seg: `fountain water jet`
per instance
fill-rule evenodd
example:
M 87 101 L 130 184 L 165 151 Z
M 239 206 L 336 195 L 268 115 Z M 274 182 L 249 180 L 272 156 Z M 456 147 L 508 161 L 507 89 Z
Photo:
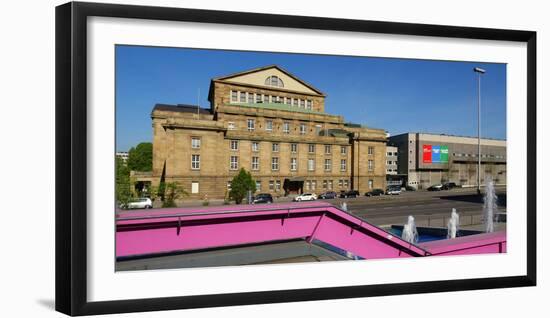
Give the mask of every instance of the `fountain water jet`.
M 489 233 L 494 231 L 494 217 L 497 211 L 497 201 L 498 197 L 495 193 L 494 183 L 491 176 L 487 176 L 485 179 L 485 191 L 483 211 L 483 216 L 485 232 Z
M 459 216 L 454 207 L 452 210 L 451 217 L 448 222 L 447 227 L 448 231 L 447 235 L 447 239 L 452 238 L 456 238 L 458 232 L 459 220 Z
M 415 223 L 414 218 L 411 214 L 408 218 L 407 224 L 404 225 L 402 235 L 402 239 L 403 239 L 408 242 L 414 244 L 418 242 L 418 234 Z

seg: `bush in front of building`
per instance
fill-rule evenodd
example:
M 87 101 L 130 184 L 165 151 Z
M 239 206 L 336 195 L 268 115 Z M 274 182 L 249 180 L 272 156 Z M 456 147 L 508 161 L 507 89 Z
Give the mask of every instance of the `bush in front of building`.
M 253 194 L 256 190 L 256 185 L 250 173 L 243 168 L 242 167 L 238 174 L 232 179 L 231 184 L 231 189 L 229 193 L 229 199 L 234 200 L 237 204 L 241 204 L 243 200 L 247 195 L 248 191 L 251 191 Z
M 176 200 L 183 198 L 183 197 L 188 195 L 188 192 L 183 189 L 184 188 L 180 186 L 178 182 L 168 182 L 170 183 L 165 183 L 163 187 L 164 191 L 164 199 L 162 204 L 162 208 L 177 207 L 176 202 Z

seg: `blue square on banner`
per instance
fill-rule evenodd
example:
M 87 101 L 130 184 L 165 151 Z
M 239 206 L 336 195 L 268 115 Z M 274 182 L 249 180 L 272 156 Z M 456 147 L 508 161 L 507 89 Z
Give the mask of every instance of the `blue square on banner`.
M 440 151 L 440 147 L 439 145 L 437 145 L 432 146 L 432 163 L 440 163 L 441 161 Z

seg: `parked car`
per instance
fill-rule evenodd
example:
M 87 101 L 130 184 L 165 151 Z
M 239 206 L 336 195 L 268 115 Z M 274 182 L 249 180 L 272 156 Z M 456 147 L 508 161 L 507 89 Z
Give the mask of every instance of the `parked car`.
M 137 199 L 131 200 L 131 201 L 125 204 L 121 204 L 120 207 L 122 209 L 149 209 L 153 207 L 152 200 L 149 198 L 139 198 Z
M 373 190 L 366 193 L 365 192 L 365 196 L 380 196 L 384 194 L 385 193 L 384 190 L 380 189 L 373 189 Z
M 439 185 L 433 185 L 426 189 L 429 191 L 441 191 L 443 187 L 440 183 Z
M 333 191 L 328 191 L 319 195 L 319 198 L 322 199 L 333 199 L 337 197 L 337 193 Z
M 260 193 L 254 197 L 253 204 L 259 204 L 266 203 L 268 204 L 273 203 L 273 198 L 271 194 L 267 193 Z
M 359 196 L 361 196 L 360 195 L 359 191 L 355 190 L 351 190 L 347 191 L 342 191 L 340 194 L 340 198 L 355 198 Z
M 415 187 L 408 185 L 406 185 L 405 188 L 406 191 L 416 191 L 417 189 Z
M 442 187 L 443 190 L 450 190 L 457 187 L 456 183 L 454 182 L 446 182 L 448 183 L 444 183 Z
M 401 188 L 399 187 L 389 187 L 388 189 L 387 187 L 386 194 L 389 195 L 399 195 L 401 192 Z
M 295 197 L 293 200 L 294 201 L 300 202 L 301 201 L 312 201 L 317 199 L 317 195 L 313 193 L 303 193 L 305 194 L 301 194 Z

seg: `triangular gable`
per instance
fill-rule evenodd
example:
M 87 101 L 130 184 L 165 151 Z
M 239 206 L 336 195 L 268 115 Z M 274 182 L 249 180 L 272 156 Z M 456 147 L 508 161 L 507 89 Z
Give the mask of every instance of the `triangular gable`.
M 258 86 L 264 86 L 272 89 L 274 88 L 319 95 L 324 95 L 323 93 L 314 87 L 276 65 L 273 65 L 237 73 L 222 77 L 216 78 L 213 80 L 240 84 L 244 84 Z M 265 84 L 265 81 L 268 77 L 273 75 L 278 77 L 283 81 L 284 87 L 276 87 Z

